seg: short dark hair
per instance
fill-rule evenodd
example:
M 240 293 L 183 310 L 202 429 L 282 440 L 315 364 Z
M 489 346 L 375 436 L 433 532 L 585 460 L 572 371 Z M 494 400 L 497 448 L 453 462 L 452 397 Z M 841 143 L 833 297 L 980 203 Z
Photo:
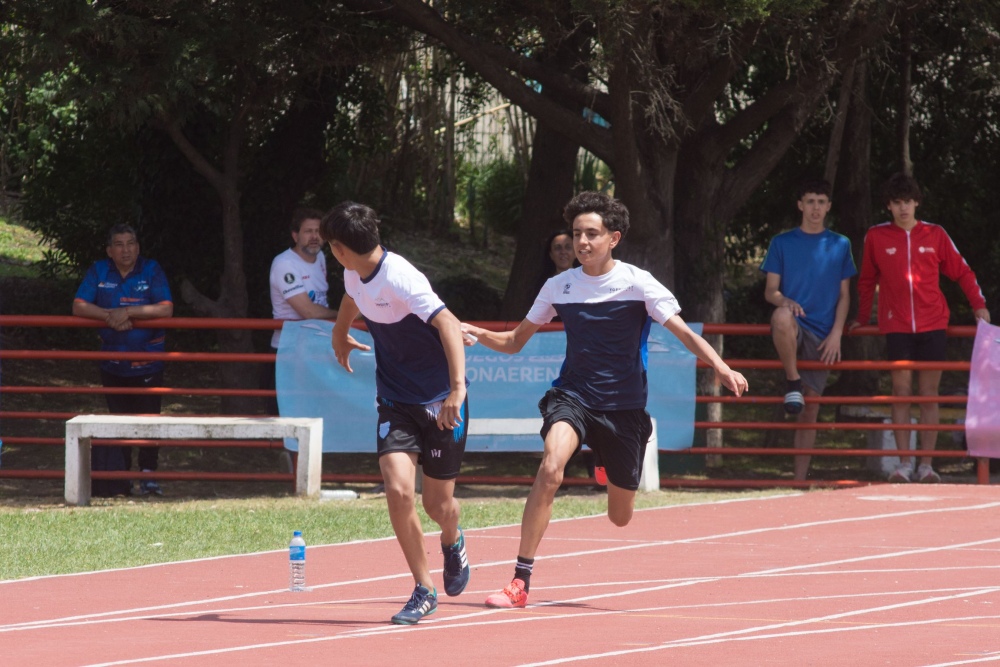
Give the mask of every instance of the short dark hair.
M 138 237 L 134 228 L 130 225 L 126 223 L 120 223 L 112 226 L 109 231 L 107 238 L 107 247 L 111 247 L 115 236 L 123 234 L 131 234 L 134 240 L 138 241 Z
M 885 183 L 882 190 L 883 202 L 886 206 L 894 200 L 904 200 L 911 199 L 919 203 L 922 201 L 922 191 L 914 178 L 902 172 L 897 172 L 890 177 Z
M 578 194 L 571 199 L 564 209 L 563 216 L 565 221 L 572 227 L 574 220 L 580 215 L 588 213 L 594 213 L 600 216 L 605 227 L 612 232 L 619 231 L 624 238 L 629 229 L 629 213 L 627 207 L 619 200 L 602 193 L 590 191 L 586 191 Z
M 807 194 L 811 193 L 819 195 L 825 195 L 828 199 L 832 199 L 832 186 L 826 179 L 814 179 L 805 180 L 800 186 L 798 192 L 798 199 L 800 200 Z
M 290 231 L 293 233 L 299 233 L 303 221 L 310 219 L 322 220 L 324 214 L 319 210 L 314 208 L 301 207 L 294 209 L 290 224 Z
M 321 219 L 320 232 L 322 239 L 326 242 L 336 241 L 342 244 L 355 253 L 363 254 L 373 251 L 380 243 L 380 239 L 378 227 L 380 223 L 377 213 L 371 207 L 352 201 L 344 201 L 334 207 Z

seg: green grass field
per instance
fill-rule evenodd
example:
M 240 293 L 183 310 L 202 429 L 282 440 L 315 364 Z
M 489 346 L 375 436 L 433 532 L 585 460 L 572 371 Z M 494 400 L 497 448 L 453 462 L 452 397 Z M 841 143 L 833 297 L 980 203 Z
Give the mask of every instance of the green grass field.
M 293 530 L 302 530 L 308 544 L 325 544 L 392 536 L 384 496 L 364 493 L 360 499 L 324 502 L 290 497 L 184 501 L 162 500 L 95 499 L 90 507 L 72 508 L 53 504 L 0 508 L 0 580 L 127 567 L 222 555 L 252 553 L 286 548 Z M 528 489 L 522 486 L 505 490 L 506 497 L 473 496 L 461 498 L 463 527 L 471 528 L 519 523 Z M 769 492 L 661 492 L 639 493 L 636 507 L 653 507 L 762 496 Z M 553 519 L 606 513 L 606 494 L 594 491 L 572 491 L 556 496 Z M 437 531 L 437 527 L 421 512 L 425 532 Z M 462 488 L 463 496 L 475 492 Z

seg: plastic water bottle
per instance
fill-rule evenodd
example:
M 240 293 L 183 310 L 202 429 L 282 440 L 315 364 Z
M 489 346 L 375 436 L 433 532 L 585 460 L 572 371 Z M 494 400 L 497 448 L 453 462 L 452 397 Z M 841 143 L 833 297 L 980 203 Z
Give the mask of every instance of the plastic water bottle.
M 289 547 L 290 585 L 291 592 L 299 592 L 306 591 L 305 573 L 306 555 L 306 544 L 302 536 L 302 531 L 294 531 Z

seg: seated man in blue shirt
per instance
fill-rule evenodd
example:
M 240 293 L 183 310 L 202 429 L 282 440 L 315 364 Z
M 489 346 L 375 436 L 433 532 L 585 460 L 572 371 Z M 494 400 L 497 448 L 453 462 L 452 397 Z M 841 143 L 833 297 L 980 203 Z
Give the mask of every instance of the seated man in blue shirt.
M 141 257 L 135 230 L 127 224 L 118 224 L 110 229 L 107 245 L 107 259 L 98 260 L 88 271 L 76 294 L 72 311 L 74 315 L 104 321 L 107 326 L 99 329 L 102 351 L 125 352 L 165 352 L 165 333 L 164 329 L 133 328 L 133 320 L 171 317 L 173 313 L 172 295 L 165 275 L 157 262 Z M 106 387 L 163 387 L 163 361 L 105 360 L 100 365 L 102 384 Z M 156 394 L 109 394 L 105 395 L 110 414 L 158 414 L 161 410 L 161 397 Z M 92 453 L 94 469 L 110 470 L 131 468 L 131 447 L 96 447 Z M 115 484 L 119 480 L 94 480 L 93 496 L 129 495 L 129 483 Z M 138 466 L 144 472 L 156 471 L 158 461 L 158 447 L 141 447 L 138 456 Z M 145 479 L 139 483 L 139 495 L 163 494 L 155 480 Z M 114 462 L 106 460 L 120 455 L 123 460 Z

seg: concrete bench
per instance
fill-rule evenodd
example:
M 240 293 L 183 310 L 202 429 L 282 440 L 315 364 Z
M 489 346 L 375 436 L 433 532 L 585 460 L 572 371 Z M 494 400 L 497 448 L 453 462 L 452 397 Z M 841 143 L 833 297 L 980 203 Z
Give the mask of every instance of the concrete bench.
M 469 422 L 469 436 L 501 436 L 538 435 L 544 421 L 540 418 L 472 418 Z M 639 491 L 654 491 L 660 488 L 657 428 L 656 420 L 652 419 L 653 429 L 651 437 L 647 445 L 642 468 Z M 540 437 L 533 445 L 519 451 L 538 451 L 544 446 Z M 466 451 L 495 451 L 487 447 L 478 447 L 469 442 Z M 507 448 L 503 451 L 518 451 Z
M 296 494 L 302 496 L 317 496 L 320 490 L 322 467 L 322 438 L 323 420 L 319 418 L 290 418 L 182 417 L 119 415 L 80 415 L 67 421 L 65 432 L 66 459 L 65 466 L 65 498 L 67 503 L 81 506 L 89 504 L 91 491 L 91 438 L 149 439 L 247 439 L 292 438 L 297 439 L 299 452 L 295 474 Z

